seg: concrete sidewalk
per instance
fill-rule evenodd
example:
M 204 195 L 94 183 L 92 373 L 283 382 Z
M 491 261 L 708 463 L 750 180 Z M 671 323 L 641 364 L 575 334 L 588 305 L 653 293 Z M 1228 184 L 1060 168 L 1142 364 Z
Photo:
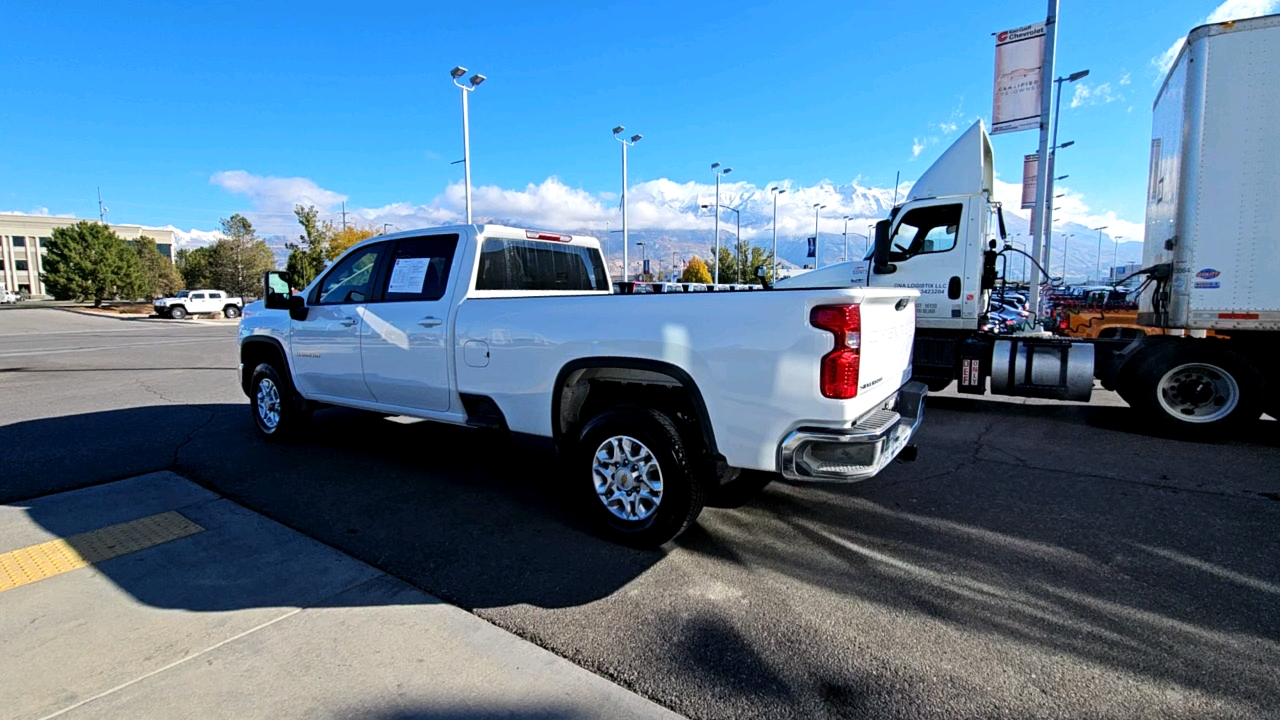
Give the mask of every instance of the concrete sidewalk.
M 163 472 L 0 507 L 0 702 L 0 718 L 354 717 L 371 718 L 673 718 L 678 716 L 511 634 L 312 539 L 247 510 L 172 473 Z

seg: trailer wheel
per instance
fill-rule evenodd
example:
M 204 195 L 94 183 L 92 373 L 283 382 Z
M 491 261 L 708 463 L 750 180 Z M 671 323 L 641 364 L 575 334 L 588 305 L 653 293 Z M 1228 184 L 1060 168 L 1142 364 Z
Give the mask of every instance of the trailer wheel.
M 1170 344 L 1152 351 L 1150 357 L 1141 360 L 1132 377 L 1132 389 L 1125 393 L 1126 399 L 1167 434 L 1191 438 L 1219 436 L 1240 424 L 1258 419 L 1262 413 L 1261 393 L 1263 386 L 1261 375 L 1246 359 L 1232 352 L 1188 341 L 1185 346 Z
M 707 480 L 699 473 L 689 446 L 669 416 L 654 408 L 637 405 L 621 405 L 606 410 L 587 422 L 570 457 L 570 480 L 574 485 L 573 492 L 589 521 L 601 535 L 614 542 L 644 549 L 656 548 L 677 536 L 695 521 L 704 506 Z

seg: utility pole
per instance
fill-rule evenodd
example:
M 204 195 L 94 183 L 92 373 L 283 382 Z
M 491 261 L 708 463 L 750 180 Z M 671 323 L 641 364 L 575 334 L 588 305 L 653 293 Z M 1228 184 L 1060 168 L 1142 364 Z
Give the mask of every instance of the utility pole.
M 347 213 L 345 209 L 345 201 L 342 201 L 342 209 L 341 213 L 342 219 L 342 230 L 345 232 L 347 228 L 346 217 Z
M 1032 235 L 1033 233 L 1032 254 L 1038 264 L 1041 258 L 1046 202 L 1048 196 L 1048 178 L 1050 173 L 1048 156 L 1049 140 L 1049 120 L 1053 95 L 1050 91 L 1055 72 L 1057 21 L 1060 0 L 1048 0 L 1045 27 L 1044 56 L 1040 81 L 1041 105 L 1035 204 L 1033 210 Z M 1037 325 L 1040 317 L 1040 277 L 1039 268 L 1033 266 L 1030 287 L 1030 301 L 1033 317 Z
M 105 214 L 110 210 L 104 206 L 101 194 L 100 185 L 97 189 L 100 220 L 100 224 L 105 224 Z
M 1091 229 L 1098 231 L 1098 239 L 1096 260 L 1095 269 L 1095 275 L 1099 284 L 1102 282 L 1100 270 L 1101 256 L 1102 230 L 1107 228 L 1109 226 L 1099 226 L 1101 227 Z

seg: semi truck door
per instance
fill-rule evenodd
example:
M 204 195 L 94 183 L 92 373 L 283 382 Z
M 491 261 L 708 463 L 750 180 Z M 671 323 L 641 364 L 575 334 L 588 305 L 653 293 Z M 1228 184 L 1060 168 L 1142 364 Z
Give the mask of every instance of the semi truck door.
M 402 239 L 396 242 L 383 274 L 376 301 L 361 309 L 363 324 L 361 344 L 364 378 L 369 389 L 379 403 L 430 411 L 447 411 L 450 406 L 451 391 L 448 358 L 451 351 L 449 327 L 450 297 L 447 293 L 458 236 L 451 234 Z
M 965 278 L 966 272 L 966 253 L 965 200 L 950 199 L 946 200 L 924 200 L 907 204 L 890 230 L 888 261 L 895 270 L 885 273 L 872 272 L 871 281 L 872 286 L 912 288 L 920 292 L 917 308 L 917 325 L 926 328 L 965 328 L 966 305 L 976 305 L 974 298 L 966 298 Z

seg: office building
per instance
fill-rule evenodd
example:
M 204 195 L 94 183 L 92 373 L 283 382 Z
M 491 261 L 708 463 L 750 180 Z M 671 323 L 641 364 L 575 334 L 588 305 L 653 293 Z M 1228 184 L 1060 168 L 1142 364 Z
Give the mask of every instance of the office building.
M 0 288 L 35 297 L 47 297 L 47 292 L 43 282 L 44 256 L 55 228 L 71 226 L 81 220 L 76 218 L 0 213 Z M 108 224 L 111 229 L 127 241 L 135 240 L 144 235 L 154 239 L 161 254 L 173 260 L 175 237 L 172 230 L 138 225 Z

